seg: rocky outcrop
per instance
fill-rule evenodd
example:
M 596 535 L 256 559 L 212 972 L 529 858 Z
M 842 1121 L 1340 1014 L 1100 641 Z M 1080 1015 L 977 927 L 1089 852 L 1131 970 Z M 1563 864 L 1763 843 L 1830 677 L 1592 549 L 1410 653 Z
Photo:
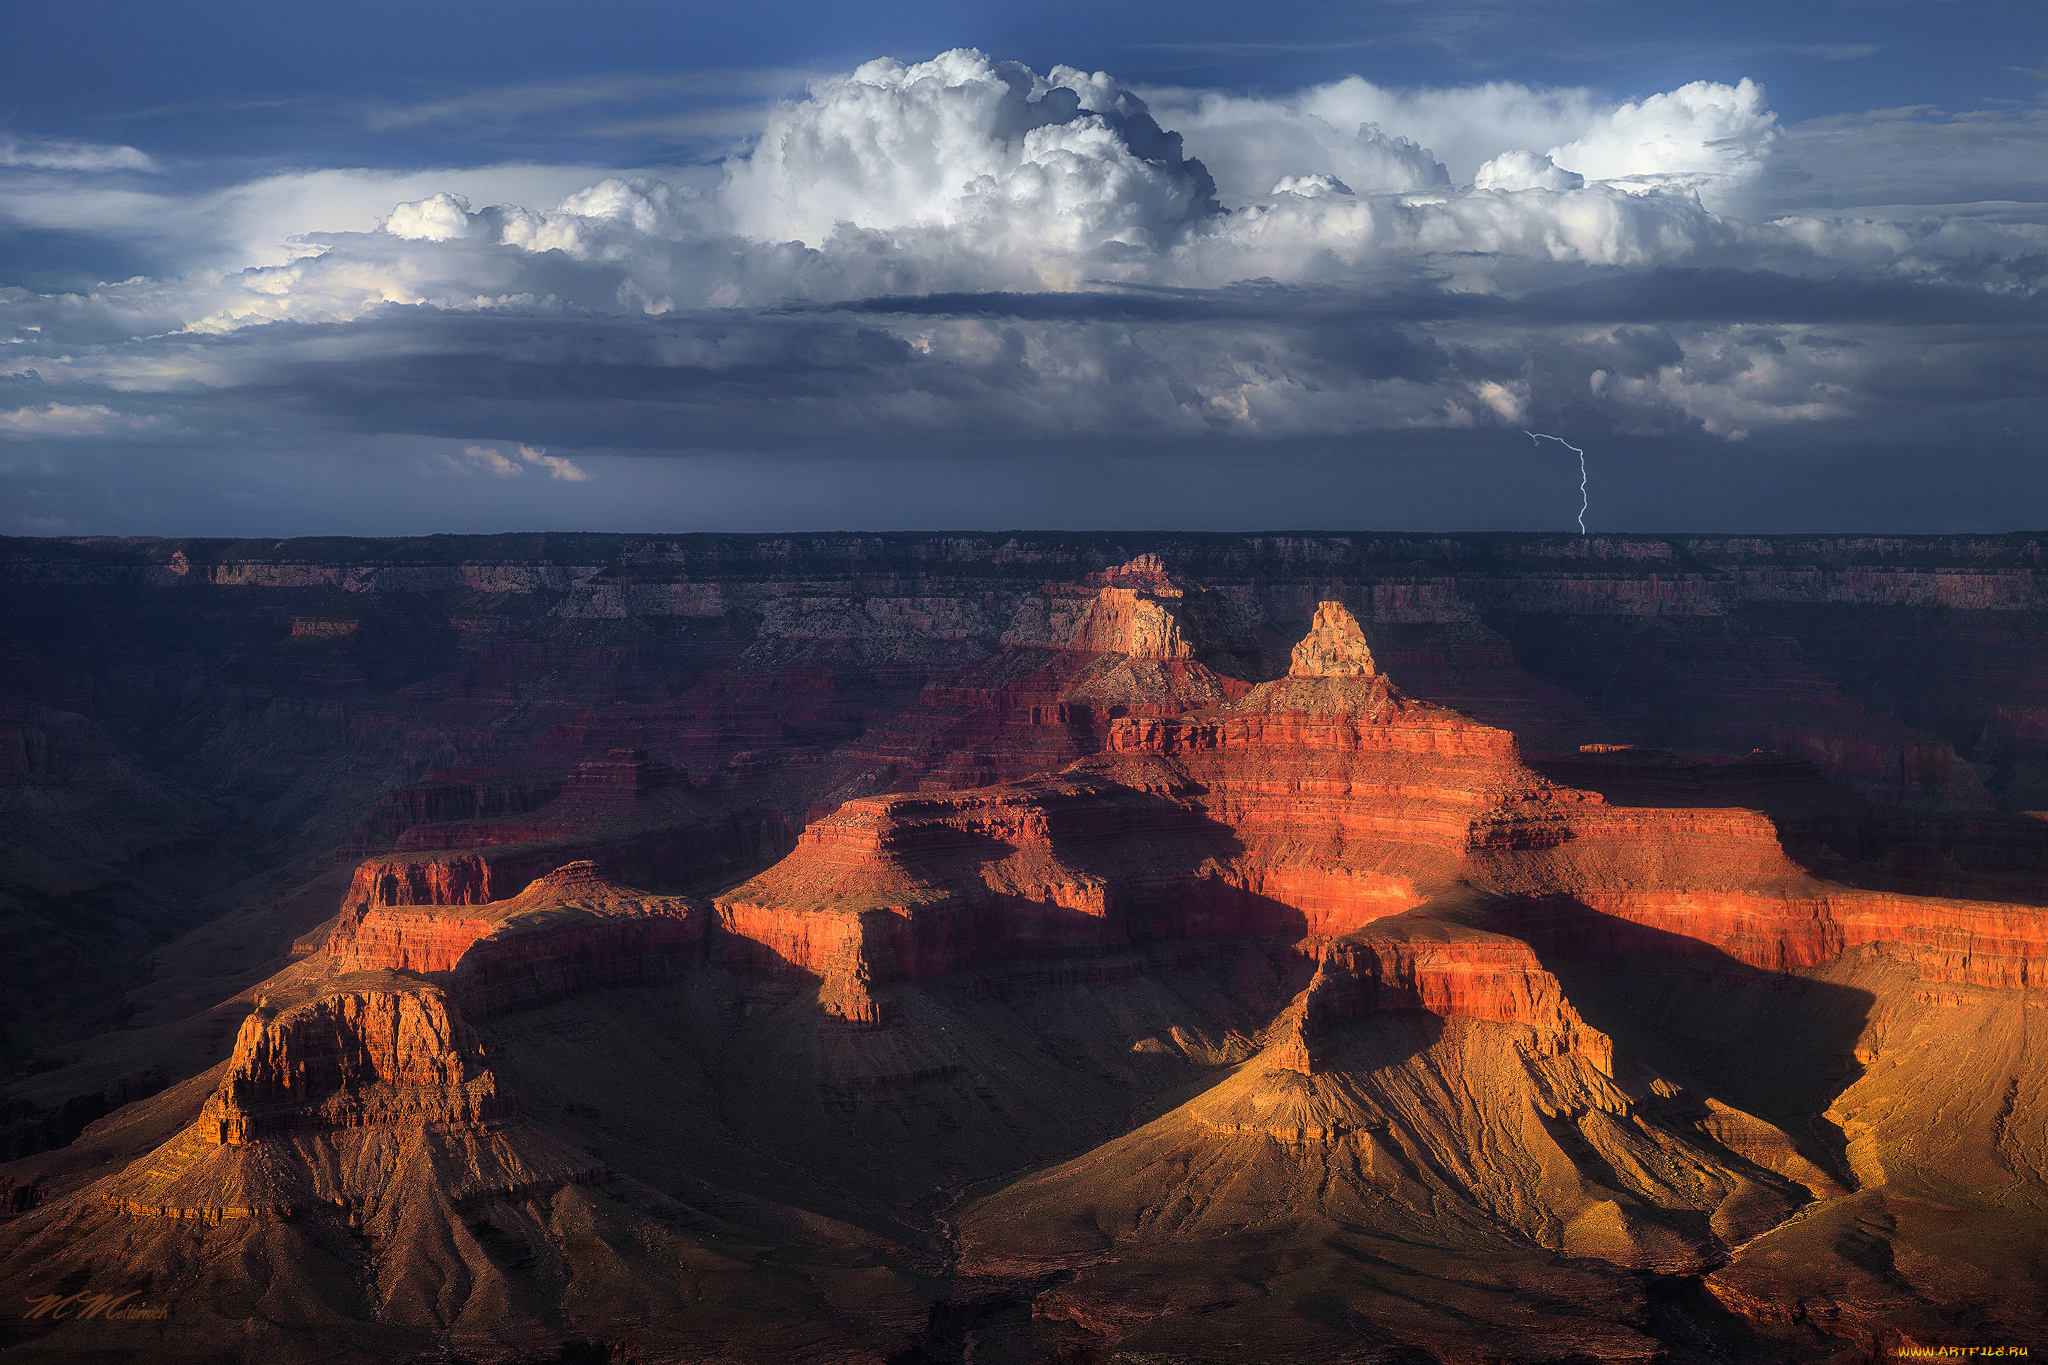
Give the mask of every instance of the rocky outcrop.
M 344 911 L 378 906 L 445 905 L 482 904 L 491 899 L 497 883 L 530 880 L 537 872 L 521 877 L 522 869 L 505 858 L 492 858 L 477 852 L 450 855 L 378 858 L 363 861 L 356 869 L 344 903 Z
M 1514 737 L 1446 709 L 1415 701 L 1373 672 L 1356 622 L 1341 607 L 1328 603 L 1311 635 L 1302 673 L 1256 686 L 1230 704 L 1169 720 L 1126 719 L 1113 728 L 1105 754 L 1083 765 L 1089 771 L 1143 788 L 1161 765 L 1201 792 L 1200 805 L 1236 842 L 1226 876 L 1252 894 L 1280 901 L 1302 913 L 1308 933 L 1335 937 L 1419 903 L 1457 877 L 1461 863 L 1478 847 L 1504 843 L 1537 848 L 1563 841 L 1573 811 L 1600 803 L 1593 795 L 1556 788 L 1522 767 Z
M 518 1103 L 503 1093 L 466 1021 L 441 988 L 389 972 L 362 972 L 329 979 L 281 998 L 268 996 L 245 1020 L 218 1086 L 206 1099 L 197 1120 L 176 1137 L 93 1190 L 100 1201 L 134 1217 L 205 1222 L 289 1218 L 319 1206 L 376 1207 L 392 1192 L 380 1184 L 395 1148 L 424 1143 L 434 1153 L 406 1178 L 432 1182 L 416 1194 L 454 1201 L 492 1190 L 535 1188 L 595 1178 L 599 1171 L 554 1141 L 520 1129 Z
M 1024 599 L 1001 643 L 1006 647 L 1078 651 L 1148 660 L 1190 659 L 1203 652 L 1248 645 L 1250 632 L 1243 612 L 1214 592 L 1176 582 L 1158 555 L 1146 554 L 1072 584 L 1047 584 Z
M 336 928 L 323 953 L 283 974 L 244 1020 L 221 1078 L 189 1128 L 98 1190 L 100 1198 L 131 1215 L 204 1221 L 291 1216 L 317 1204 L 376 1205 L 376 1154 L 395 1143 L 425 1143 L 441 1154 L 425 1167 L 436 1184 L 420 1196 L 459 1202 L 482 1194 L 528 1192 L 597 1178 L 602 1168 L 519 1124 L 520 1108 L 485 1062 L 483 1047 L 469 1022 L 596 988 L 667 981 L 701 960 L 704 920 L 694 904 L 618 888 L 585 862 L 539 877 L 515 899 L 473 907 L 361 907 Z
M 1293 648 L 1288 677 L 1293 678 L 1372 677 L 1375 672 L 1372 656 L 1356 619 L 1340 602 L 1320 602 L 1308 634 Z
M 827 1007 L 871 1022 L 881 1012 L 875 988 L 1019 956 L 1114 951 L 1136 942 L 1185 937 L 1280 934 L 1345 940 L 1463 880 L 1497 898 L 1496 926 L 1544 945 L 1607 953 L 1719 954 L 1776 972 L 1812 968 L 1866 942 L 1912 957 L 1930 979 L 2019 986 L 2037 978 L 2042 917 L 2020 909 L 1879 898 L 1819 884 L 1786 855 L 1771 819 L 1748 809 L 1610 807 L 1595 794 L 1558 787 L 1522 766 L 1512 736 L 1407 697 L 1373 671 L 1360 627 L 1340 604 L 1324 603 L 1288 677 L 1256 686 L 1232 702 L 1169 719 L 1120 719 L 1103 752 L 1056 777 L 966 792 L 858 799 L 808 828 L 791 857 L 718 901 L 720 937 L 744 961 L 824 982 Z M 1350 963 L 1353 977 L 1412 992 L 1420 1007 L 1461 1017 L 1521 1022 L 1567 1040 L 1581 1027 L 1559 1014 L 1560 990 L 1520 941 L 1495 937 L 1487 951 L 1513 960 L 1496 971 L 1458 957 L 1480 939 Z
M 1131 941 L 1136 902 L 1152 871 L 1160 895 L 1187 882 L 1211 834 L 1192 804 L 1155 793 L 1135 793 L 1107 782 L 1046 778 L 966 793 L 881 797 L 853 801 L 806 829 L 791 857 L 716 901 L 721 952 L 758 968 L 821 978 L 833 995 L 855 1003 L 854 1015 L 870 1017 L 869 987 L 890 980 L 918 980 L 1006 958 L 1115 949 Z M 1117 856 L 1134 837 L 1150 844 L 1150 856 L 1119 858 L 1127 876 L 1114 882 L 1081 866 L 1096 848 Z
M 1102 748 L 1110 725 L 1126 716 L 1168 717 L 1226 702 L 1246 691 L 1247 683 L 1216 671 L 1198 659 L 1255 647 L 1242 608 L 1216 594 L 1176 584 L 1157 555 L 1144 555 L 1075 583 L 1048 583 L 1024 598 L 997 651 L 924 688 L 916 703 L 846 749 L 837 769 L 857 778 L 832 796 L 867 795 L 879 773 L 890 786 L 953 791 L 1055 770 Z
M 1117 949 L 1134 941 L 1251 934 L 1339 935 L 1426 898 L 1425 886 L 1448 880 L 1471 845 L 1499 837 L 1494 825 L 1538 795 L 1550 800 L 1543 813 L 1598 798 L 1559 794 L 1517 764 L 1512 737 L 1401 696 L 1371 666 L 1356 620 L 1329 603 L 1306 653 L 1315 671 L 1255 687 L 1228 704 L 1172 720 L 1120 719 L 1110 730 L 1108 751 L 1056 777 L 967 792 L 856 799 L 808 828 L 792 857 L 718 900 L 718 925 L 737 951 L 828 982 L 828 993 L 853 991 L 865 1015 L 875 984 L 919 979 L 1008 957 Z M 1519 816 L 1520 838 L 1541 842 L 1541 820 Z
M 281 1004 L 261 1001 L 244 1023 L 224 1077 L 201 1115 L 198 1132 L 218 1143 L 241 1145 L 270 1134 L 302 1129 L 329 1130 L 408 1121 L 471 1125 L 516 1117 L 516 1103 L 498 1093 L 471 1030 L 441 990 L 388 975 L 351 976 L 336 979 L 308 1000 Z
M 655 896 L 607 881 L 595 862 L 570 863 L 532 881 L 515 897 L 479 905 L 360 906 L 345 914 L 327 941 L 321 957 L 336 973 L 383 970 L 412 972 L 441 982 L 478 1018 L 589 989 L 670 980 L 703 957 L 706 916 L 696 904 L 684 898 Z
M 1863 893 L 1833 893 L 1817 884 L 1772 894 L 1737 891 L 1580 891 L 1568 897 L 1547 897 L 1508 903 L 1495 922 L 1501 929 L 1545 948 L 1583 957 L 1668 956 L 1723 956 L 1766 971 L 1791 972 L 1825 965 L 1849 949 L 1870 946 L 1907 965 L 1920 982 L 2007 990 L 2038 989 L 2048 978 L 2048 917 L 2038 908 Z
M 925 688 L 916 704 L 844 750 L 843 767 L 852 772 L 886 772 L 891 784 L 943 791 L 983 785 L 1056 770 L 1103 747 L 1111 727 L 1125 716 L 1168 717 L 1199 707 L 1219 705 L 1244 692 L 1248 686 L 1189 659 L 1155 660 L 1082 651 L 1020 648 L 1002 651 Z
M 1372 1013 L 1424 1012 L 1443 1018 L 1461 1018 L 1526 1028 L 1529 1057 L 1573 1056 L 1586 1061 L 1603 1074 L 1612 1073 L 1613 1047 L 1609 1037 L 1590 1027 L 1566 998 L 1561 982 L 1542 965 L 1528 943 L 1512 937 L 1442 922 L 1391 920 L 1339 940 L 1307 940 L 1302 949 L 1317 962 L 1317 981 L 1332 999 L 1323 1017 L 1348 1020 Z
M 1191 658 L 1194 652 L 1181 631 L 1175 600 L 1130 588 L 1104 587 L 1085 595 L 1043 594 L 1026 604 L 1020 621 L 1003 637 L 1005 646 L 1049 648 L 1159 660 Z M 1033 604 L 1042 604 L 1043 620 L 1032 619 Z

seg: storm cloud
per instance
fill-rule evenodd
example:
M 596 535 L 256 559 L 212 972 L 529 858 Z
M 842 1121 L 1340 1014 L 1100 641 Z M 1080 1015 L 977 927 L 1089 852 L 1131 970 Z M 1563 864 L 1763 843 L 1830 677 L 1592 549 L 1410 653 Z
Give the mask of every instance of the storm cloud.
M 219 266 L 222 234 L 249 247 L 248 223 L 281 224 L 279 177 L 180 201 L 164 220 L 192 234 L 191 265 L 82 290 L 0 290 L 0 473 L 16 531 L 98 528 L 104 494 L 66 498 L 67 478 L 101 485 L 120 459 L 169 482 L 255 461 L 341 459 L 376 450 L 381 478 L 416 478 L 428 514 L 461 485 L 503 485 L 531 498 L 595 498 L 608 478 L 645 486 L 647 461 L 752 470 L 769 483 L 838 459 L 929 459 L 967 485 L 1110 453 L 1154 471 L 1178 460 L 1304 490 L 1315 480 L 1270 477 L 1279 462 L 1399 486 L 1413 460 L 1485 468 L 1529 424 L 1622 452 L 1639 472 L 1660 460 L 1720 461 L 1740 488 L 1777 484 L 1779 519 L 2027 518 L 2048 418 L 2048 229 L 2028 176 L 1989 157 L 2048 166 L 2048 125 L 2019 114 L 1997 124 L 1898 113 L 1787 127 L 1758 83 L 1695 81 L 1630 101 L 1508 84 L 1396 91 L 1356 77 L 1278 97 L 1122 84 L 1110 73 L 1028 67 L 962 48 L 921 63 L 875 60 L 765 110 L 757 135 L 726 160 L 685 174 L 602 175 L 543 204 L 479 200 L 492 186 L 562 184 L 562 168 L 466 174 L 386 206 L 373 226 L 320 221 L 399 181 L 357 174 L 345 202 L 292 185 L 293 239 L 270 258 Z M 163 197 L 157 166 L 131 147 L 8 143 L 9 165 L 40 178 L 44 228 L 95 205 Z M 1887 503 L 1867 486 L 1936 453 L 2011 463 L 1996 505 L 1932 504 L 1915 488 Z M 1309 495 L 1259 508 L 1295 524 L 1456 522 L 1438 499 L 1335 519 Z M 1069 524 L 1139 523 L 1164 514 L 1131 486 L 1068 514 Z M 1701 517 L 1734 527 L 1736 507 L 1669 497 L 1660 529 Z M 273 476 L 257 510 L 280 532 L 309 524 Z M 900 525 L 884 488 L 841 522 Z M 603 520 L 600 503 L 533 502 L 529 515 Z M 1475 516 L 1513 525 L 1515 500 L 1476 500 Z M 996 500 L 967 517 L 1001 525 L 1018 504 Z

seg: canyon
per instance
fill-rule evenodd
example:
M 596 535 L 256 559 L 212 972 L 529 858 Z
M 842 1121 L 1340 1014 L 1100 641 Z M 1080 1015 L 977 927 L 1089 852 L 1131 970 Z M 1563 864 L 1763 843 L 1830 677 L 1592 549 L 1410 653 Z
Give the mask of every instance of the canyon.
M 890 535 L 551 535 L 251 541 L 0 540 L 0 933 L 0 1276 L 21 1310 L 0 1316 L 0 1351 L 23 1360 L 1157 1362 L 1819 1361 L 2048 1340 L 2048 573 L 2037 537 L 910 533 Z

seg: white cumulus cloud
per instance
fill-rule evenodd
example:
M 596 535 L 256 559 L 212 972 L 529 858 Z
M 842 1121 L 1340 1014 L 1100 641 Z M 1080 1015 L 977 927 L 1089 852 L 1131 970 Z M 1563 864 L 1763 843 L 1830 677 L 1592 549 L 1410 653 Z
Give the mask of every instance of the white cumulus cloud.
M 1766 150 L 1778 134 L 1776 115 L 1769 109 L 1764 88 L 1746 77 L 1735 86 L 1701 81 L 1602 111 L 1578 137 L 1549 149 L 1552 161 L 1594 180 L 1683 180 L 1709 189 L 1745 182 L 1762 169 Z
M 1557 192 L 1582 189 L 1585 183 L 1584 175 L 1558 167 L 1549 156 L 1524 150 L 1506 151 L 1481 165 L 1474 179 L 1474 189 L 1513 191 L 1539 189 Z
M 454 183 L 387 203 L 372 232 L 362 230 L 366 197 L 397 179 L 275 179 L 250 202 L 293 203 L 311 221 L 331 213 L 336 230 L 302 232 L 291 256 L 250 267 L 109 289 L 101 307 L 148 315 L 158 330 L 225 331 L 267 321 L 353 321 L 392 304 L 464 311 L 654 313 L 954 291 L 1078 289 L 1101 283 L 1217 288 L 1241 280 L 1338 281 L 1398 265 L 1431 269 L 1464 290 L 1498 291 L 1536 267 L 1727 263 L 1813 273 L 1842 251 L 1864 268 L 1887 251 L 1945 261 L 1983 252 L 2001 230 L 2018 244 L 2032 228 L 1982 225 L 1950 241 L 1845 224 L 1794 218 L 1761 224 L 1724 212 L 1765 165 L 1778 133 L 1761 86 L 1699 82 L 1630 102 L 1500 83 L 1447 91 L 1392 91 L 1354 78 L 1273 100 L 1198 92 L 1155 92 L 1170 120 L 1110 76 L 1057 65 L 1045 74 L 965 48 L 917 64 L 875 60 L 772 110 L 752 151 L 726 161 L 716 180 L 685 184 L 646 175 L 602 177 L 542 203 L 490 203 Z M 1470 192 L 1456 187 L 1438 142 L 1474 177 Z M 523 188 L 516 176 L 472 177 L 483 190 Z M 288 236 L 275 214 L 261 219 L 264 236 Z
M 1314 97 L 1272 100 L 1204 92 L 1165 91 L 1152 97 L 1165 105 L 1156 116 L 1183 134 L 1189 149 L 1212 172 L 1224 202 L 1237 205 L 1265 195 L 1278 177 L 1332 177 L 1360 192 L 1408 192 L 1449 185 L 1449 173 L 1429 146 L 1418 143 L 1402 125 L 1378 121 L 1379 109 L 1341 109 Z
M 425 199 L 397 205 L 381 226 L 382 230 L 394 236 L 410 240 L 443 241 L 467 235 L 471 224 L 470 203 L 464 196 L 440 192 Z
M 1211 181 L 1204 170 L 1183 160 L 1179 136 L 1161 130 L 1142 103 L 1105 76 L 1058 65 L 1045 75 L 962 48 L 913 66 L 882 59 L 815 87 L 809 99 L 775 109 L 752 154 L 730 162 L 721 202 L 732 229 L 755 240 L 824 244 L 842 224 L 866 230 L 939 229 L 996 252 L 1019 242 L 1073 253 L 1113 242 L 1150 249 L 1172 244 L 1210 213 Z

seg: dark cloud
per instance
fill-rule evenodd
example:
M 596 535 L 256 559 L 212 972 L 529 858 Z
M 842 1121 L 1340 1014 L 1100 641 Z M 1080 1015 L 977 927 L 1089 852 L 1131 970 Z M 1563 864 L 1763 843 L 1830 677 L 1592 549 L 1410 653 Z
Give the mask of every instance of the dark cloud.
M 1999 292 L 1953 283 L 1860 278 L 1804 278 L 1759 269 L 1661 267 L 1645 272 L 1610 272 L 1597 279 L 1532 292 L 1519 301 L 1518 311 L 1560 319 L 1605 322 L 1760 322 L 1826 324 L 1857 321 L 1904 325 L 1927 323 L 2040 325 L 2048 320 L 2048 301 L 2033 293 Z M 2000 263 L 1970 262 L 1969 267 L 1994 270 Z

